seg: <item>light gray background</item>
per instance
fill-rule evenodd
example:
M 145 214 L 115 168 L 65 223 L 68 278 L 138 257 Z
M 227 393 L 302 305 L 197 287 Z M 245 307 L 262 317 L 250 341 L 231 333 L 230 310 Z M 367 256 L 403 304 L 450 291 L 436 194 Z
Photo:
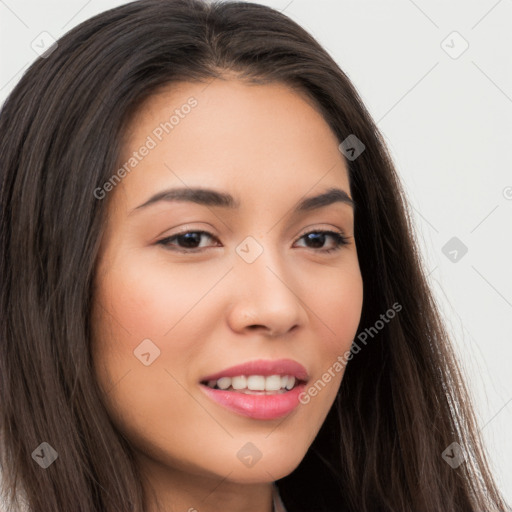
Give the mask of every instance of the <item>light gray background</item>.
M 512 503 L 512 325 L 512 169 L 510 151 L 512 144 L 512 0 L 453 1 L 399 0 L 386 1 L 324 0 L 268 0 L 260 2 L 283 11 L 313 34 L 330 53 L 354 83 L 387 141 L 410 202 L 430 281 L 451 331 L 476 403 L 479 423 L 498 482 L 508 501 Z M 111 0 L 0 0 L 0 103 L 4 101 L 25 70 L 38 56 L 30 46 L 44 30 L 56 39 L 84 20 L 98 13 L 127 2 Z M 441 251 L 451 237 L 457 237 L 469 251 L 454 262 Z M 470 47 L 459 56 L 465 42 L 454 31 L 458 32 Z

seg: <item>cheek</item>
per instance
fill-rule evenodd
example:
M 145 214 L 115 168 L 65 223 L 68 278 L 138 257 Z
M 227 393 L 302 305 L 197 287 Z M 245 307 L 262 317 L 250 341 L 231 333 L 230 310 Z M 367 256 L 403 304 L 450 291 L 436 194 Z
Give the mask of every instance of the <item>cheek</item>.
M 194 362 L 207 340 L 210 320 L 219 318 L 215 300 L 209 298 L 208 293 L 226 270 L 217 266 L 207 273 L 199 271 L 196 265 L 176 265 L 172 268 L 164 258 L 154 258 L 150 261 L 140 255 L 136 260 L 127 249 L 122 256 L 118 254 L 113 263 L 103 265 L 97 280 L 97 290 L 94 298 L 93 333 L 93 350 L 98 376 L 104 390 L 108 391 L 122 381 L 122 388 L 131 390 L 125 394 L 131 404 L 144 400 L 144 395 L 156 396 L 164 389 L 169 392 L 169 397 L 175 393 L 181 396 L 172 398 L 173 403 L 178 404 L 183 392 L 172 376 L 182 382 L 188 382 L 195 369 Z M 142 354 L 149 353 L 150 365 L 144 366 Z M 144 386 L 129 387 L 132 382 L 144 382 Z
M 347 252 L 339 267 L 329 268 L 327 272 L 321 272 L 321 278 L 313 285 L 309 280 L 303 284 L 308 286 L 308 290 L 304 289 L 305 302 L 310 310 L 309 317 L 313 323 L 310 327 L 310 331 L 316 334 L 313 351 L 308 354 L 310 359 L 316 361 L 314 372 L 315 376 L 310 381 L 299 399 L 311 419 L 315 418 L 316 425 L 315 432 L 321 427 L 335 399 L 344 374 L 347 362 L 347 355 L 357 332 L 361 316 L 363 301 L 363 283 L 356 252 Z
M 363 296 L 363 283 L 357 260 L 353 260 L 347 267 L 336 272 L 328 279 L 323 282 L 323 286 L 316 286 L 308 296 L 308 303 L 319 321 L 318 330 L 325 333 L 323 346 L 326 352 L 338 355 L 349 348 L 356 334 L 362 312 Z
M 311 382 L 312 387 L 309 399 L 326 412 L 334 400 L 343 376 L 347 362 L 347 354 L 351 347 L 358 328 L 361 316 L 363 300 L 363 284 L 357 260 L 353 260 L 347 267 L 332 274 L 330 279 L 321 281 L 323 286 L 316 286 L 307 296 L 307 303 L 311 310 L 310 318 L 315 318 L 316 325 L 312 330 L 322 334 L 315 345 L 314 352 L 309 355 L 313 360 L 317 360 L 319 364 L 315 372 L 319 381 Z
M 95 298 L 92 318 L 93 330 L 92 352 L 97 379 L 104 394 L 106 408 L 119 429 L 138 446 L 145 450 L 156 439 L 173 446 L 175 442 L 173 436 L 184 439 L 191 436 L 190 419 L 197 416 L 197 405 L 184 390 L 182 386 L 188 379 L 188 371 L 197 352 L 197 344 L 190 343 L 190 338 L 199 339 L 186 314 L 198 300 L 205 285 L 195 280 L 196 290 L 185 284 L 191 280 L 177 271 L 167 277 L 160 267 L 143 265 L 118 259 L 115 265 L 105 270 L 101 277 Z M 147 366 L 136 356 L 143 354 L 139 349 L 142 343 L 146 343 L 144 352 L 149 352 L 151 363 Z M 176 411 L 180 411 L 184 424 L 176 420 Z
M 97 299 L 100 303 L 125 331 L 123 337 L 128 331 L 134 339 L 161 339 L 167 335 L 171 336 L 174 329 L 178 330 L 183 318 L 188 324 L 197 312 L 197 306 L 202 300 L 225 270 L 217 267 L 206 273 L 194 265 L 169 265 L 164 258 L 154 258 L 150 260 L 145 258 L 131 259 L 129 255 L 117 259 L 115 265 L 106 269 Z

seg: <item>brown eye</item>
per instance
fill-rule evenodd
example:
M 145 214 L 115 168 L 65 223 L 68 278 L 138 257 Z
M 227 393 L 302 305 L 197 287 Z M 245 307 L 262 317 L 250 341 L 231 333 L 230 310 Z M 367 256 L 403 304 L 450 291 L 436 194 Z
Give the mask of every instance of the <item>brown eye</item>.
M 348 239 L 340 233 L 332 231 L 325 231 L 322 230 L 318 231 L 312 231 L 307 233 L 300 238 L 303 239 L 308 243 L 312 243 L 312 247 L 310 246 L 307 248 L 320 249 L 319 253 L 320 252 L 326 253 L 330 253 L 339 249 L 344 245 L 346 245 L 349 243 Z M 325 239 L 329 237 L 334 240 L 334 247 L 326 249 L 322 249 L 325 243 Z
M 209 238 L 214 239 L 213 235 L 205 231 L 188 231 L 176 234 L 158 241 L 157 244 L 163 245 L 163 246 L 174 250 L 178 250 L 183 252 L 192 251 L 204 248 L 200 246 L 201 238 L 205 235 Z
M 210 239 L 218 240 L 213 235 L 205 231 L 197 230 L 199 231 L 187 231 L 170 236 L 160 240 L 156 243 L 171 250 L 175 250 L 181 252 L 196 252 L 211 246 L 201 246 L 201 240 L 203 236 Z M 343 234 L 333 231 L 328 231 L 319 230 L 306 233 L 299 238 L 305 240 L 308 248 L 315 250 L 322 253 L 330 253 L 340 249 L 343 245 L 347 245 L 349 241 Z M 333 240 L 333 247 L 327 249 L 323 248 L 327 239 Z

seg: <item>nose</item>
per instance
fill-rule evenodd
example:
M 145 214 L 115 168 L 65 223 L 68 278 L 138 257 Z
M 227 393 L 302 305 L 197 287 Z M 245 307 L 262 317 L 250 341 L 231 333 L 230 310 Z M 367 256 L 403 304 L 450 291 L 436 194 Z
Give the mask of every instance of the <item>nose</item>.
M 290 267 L 286 268 L 282 261 L 270 254 L 270 250 L 265 250 L 252 264 L 240 259 L 235 263 L 233 279 L 235 283 L 231 297 L 232 301 L 227 313 L 229 326 L 236 332 L 240 333 L 258 331 L 267 336 L 281 336 L 298 327 L 304 325 L 307 319 L 306 307 L 303 298 L 304 276 L 293 275 Z

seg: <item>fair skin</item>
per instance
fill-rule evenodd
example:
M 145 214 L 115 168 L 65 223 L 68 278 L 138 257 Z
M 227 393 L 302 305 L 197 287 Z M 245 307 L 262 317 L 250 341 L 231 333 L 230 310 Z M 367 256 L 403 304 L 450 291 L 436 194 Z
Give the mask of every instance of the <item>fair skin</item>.
M 111 418 L 133 446 L 147 485 L 167 511 L 272 512 L 271 483 L 291 473 L 298 466 L 319 430 L 335 398 L 344 372 L 340 370 L 308 404 L 300 404 L 284 418 L 266 420 L 250 418 L 232 411 L 211 400 L 200 388 L 201 377 L 253 359 L 294 359 L 308 370 L 310 386 L 352 345 L 361 315 L 363 288 L 354 235 L 354 213 L 351 204 L 339 201 L 309 211 L 293 212 L 298 201 L 336 187 L 351 196 L 347 167 L 334 134 L 307 97 L 281 84 L 251 85 L 232 78 L 215 80 L 210 84 L 176 83 L 148 99 L 132 121 L 125 143 L 123 163 L 142 145 L 155 128 L 194 95 L 198 103 L 110 193 L 108 223 L 99 254 L 95 284 L 92 351 L 97 377 Z M 234 209 L 183 201 L 160 201 L 137 209 L 158 191 L 175 188 L 204 187 L 231 194 L 240 206 Z M 151 339 L 161 355 L 146 367 L 133 353 L 144 339 Z M 250 235 L 264 251 L 250 264 L 235 249 Z M 236 453 L 250 441 L 263 456 L 251 468 L 241 462 Z M 314 240 L 303 235 L 325 230 L 343 233 L 348 243 L 327 254 L 325 250 L 337 247 L 332 235 Z M 191 241 L 177 238 L 165 246 L 156 242 L 180 232 L 208 231 Z M 158 510 L 151 501 L 148 512 Z

